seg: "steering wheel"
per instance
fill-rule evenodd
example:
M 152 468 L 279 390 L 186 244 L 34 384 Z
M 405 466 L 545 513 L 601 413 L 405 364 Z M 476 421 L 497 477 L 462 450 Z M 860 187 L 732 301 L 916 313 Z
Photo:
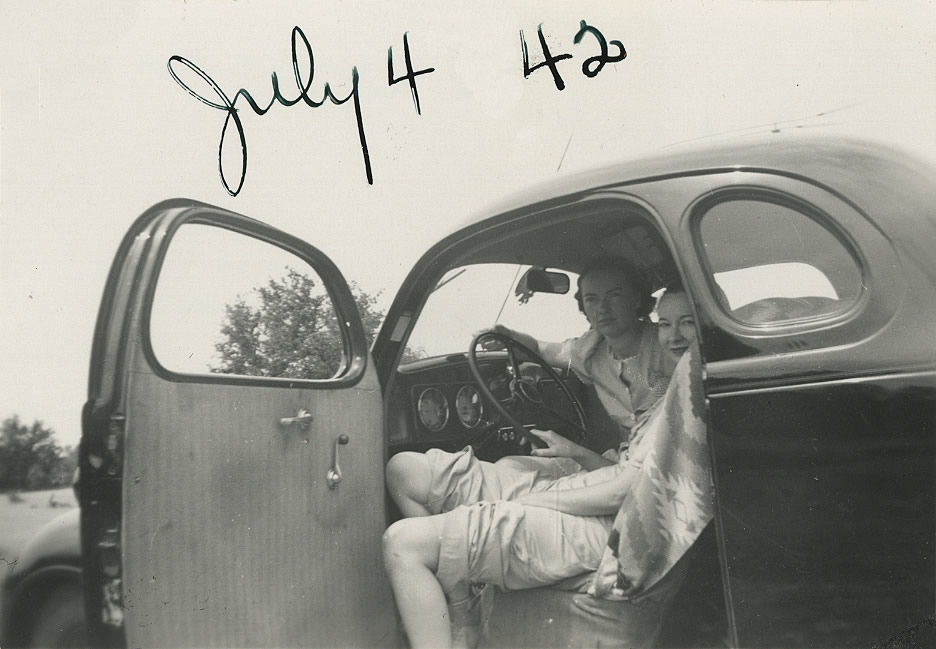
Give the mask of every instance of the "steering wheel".
M 535 436 L 528 434 L 527 428 L 518 418 L 514 411 L 538 410 L 545 413 L 576 431 L 576 439 L 570 440 L 579 444 L 586 435 L 584 409 L 580 401 L 569 388 L 554 369 L 537 353 L 510 337 L 495 331 L 483 331 L 473 338 L 468 354 L 469 367 L 482 395 L 497 411 L 522 439 L 528 440 L 532 447 L 544 447 L 543 443 Z M 489 339 L 498 342 L 506 349 L 508 356 L 508 372 L 510 376 L 510 396 L 500 400 L 493 394 L 480 370 L 477 351 L 480 342 Z M 550 408 L 546 405 L 534 381 L 521 376 L 519 354 L 521 353 L 539 366 L 561 389 L 563 394 L 573 407 L 577 421 L 572 420 Z

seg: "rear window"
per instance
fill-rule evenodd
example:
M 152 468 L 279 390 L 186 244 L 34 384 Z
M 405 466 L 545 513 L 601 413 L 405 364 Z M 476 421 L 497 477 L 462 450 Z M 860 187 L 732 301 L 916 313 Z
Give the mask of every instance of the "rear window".
M 826 316 L 847 310 L 861 295 L 861 275 L 859 267 L 846 245 L 815 216 L 791 206 L 770 201 L 744 198 L 724 200 L 713 205 L 702 216 L 698 233 L 713 285 L 717 288 L 722 305 L 734 319 L 746 324 L 759 325 L 789 322 Z

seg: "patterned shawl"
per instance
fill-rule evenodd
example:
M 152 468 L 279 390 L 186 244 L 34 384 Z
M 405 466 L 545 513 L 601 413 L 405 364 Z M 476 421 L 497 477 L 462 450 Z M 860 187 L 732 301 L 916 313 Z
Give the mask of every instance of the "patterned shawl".
M 698 347 L 693 344 L 678 362 L 666 393 L 640 425 L 641 444 L 650 444 L 649 449 L 631 489 L 618 511 L 601 561 L 588 593 L 606 599 L 633 599 L 658 582 L 691 546 L 713 516 L 713 487 L 704 411 L 705 407 Z

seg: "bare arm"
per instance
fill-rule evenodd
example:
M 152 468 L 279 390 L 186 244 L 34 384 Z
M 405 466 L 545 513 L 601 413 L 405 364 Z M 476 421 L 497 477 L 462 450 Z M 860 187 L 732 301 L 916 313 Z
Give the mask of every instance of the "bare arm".
M 503 325 L 498 324 L 488 330 L 493 332 L 508 336 L 540 355 L 546 362 L 553 366 L 564 366 L 568 363 L 560 358 L 562 343 L 539 341 L 531 335 L 511 329 Z
M 515 499 L 514 502 L 525 505 L 547 508 L 574 515 L 587 516 L 609 515 L 616 513 L 631 487 L 639 469 L 629 466 L 608 481 L 576 489 L 560 490 L 550 490 L 528 494 Z
M 576 461 L 587 471 L 614 464 L 614 462 L 589 449 L 574 443 L 551 430 L 544 431 L 532 428 L 529 432 L 548 445 L 544 448 L 532 449 L 530 455 L 541 457 L 557 457 L 570 458 Z

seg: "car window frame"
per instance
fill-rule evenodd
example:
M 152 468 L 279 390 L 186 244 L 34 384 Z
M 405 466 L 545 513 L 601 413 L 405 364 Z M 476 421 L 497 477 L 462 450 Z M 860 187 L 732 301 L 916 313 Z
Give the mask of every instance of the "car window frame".
M 856 317 L 869 302 L 868 284 L 869 266 L 859 247 L 850 234 L 837 224 L 835 220 L 820 207 L 801 198 L 774 188 L 759 186 L 734 186 L 710 192 L 693 203 L 688 210 L 691 235 L 697 259 L 703 271 L 703 277 L 709 292 L 722 315 L 731 322 L 735 331 L 744 335 L 775 337 L 811 330 L 817 327 L 832 326 Z M 833 311 L 773 322 L 755 323 L 738 318 L 720 297 L 722 290 L 715 279 L 709 256 L 706 251 L 702 234 L 702 223 L 711 210 L 721 204 L 738 200 L 767 203 L 789 209 L 808 219 L 833 236 L 852 260 L 858 273 L 859 283 L 859 294 L 844 307 Z
M 849 360 L 837 354 L 835 365 L 828 365 L 817 359 L 833 349 L 861 345 L 886 328 L 906 296 L 908 285 L 894 242 L 873 218 L 873 205 L 859 205 L 849 198 L 844 188 L 829 187 L 802 175 L 761 168 L 744 169 L 726 168 L 695 175 L 663 179 L 645 185 L 635 190 L 666 216 L 679 257 L 678 264 L 698 306 L 701 343 L 711 389 L 719 390 L 738 379 L 773 385 L 786 382 L 806 372 L 814 376 L 839 376 L 860 371 L 858 359 Z M 810 208 L 823 219 L 819 222 L 846 239 L 861 263 L 865 297 L 845 312 L 815 321 L 795 321 L 760 327 L 746 326 L 729 316 L 708 279 L 693 224 L 703 212 L 698 206 L 717 196 L 722 198 L 735 190 L 750 195 L 783 197 Z
M 348 285 L 338 267 L 322 252 L 307 242 L 254 219 L 205 205 L 200 205 L 181 216 L 173 218 L 166 224 L 155 226 L 150 236 L 160 236 L 167 241 L 161 244 L 151 270 L 154 281 L 149 282 L 142 299 L 141 330 L 141 346 L 148 365 L 156 375 L 171 381 L 207 384 L 228 384 L 290 388 L 300 387 L 319 390 L 331 390 L 354 386 L 363 378 L 370 355 L 362 323 Z M 311 379 L 216 373 L 190 373 L 170 369 L 160 361 L 152 343 L 152 312 L 166 254 L 173 244 L 172 239 L 181 227 L 193 224 L 214 227 L 273 246 L 293 255 L 316 273 L 326 291 L 340 323 L 344 323 L 342 340 L 344 349 L 342 363 L 333 376 L 323 379 Z

